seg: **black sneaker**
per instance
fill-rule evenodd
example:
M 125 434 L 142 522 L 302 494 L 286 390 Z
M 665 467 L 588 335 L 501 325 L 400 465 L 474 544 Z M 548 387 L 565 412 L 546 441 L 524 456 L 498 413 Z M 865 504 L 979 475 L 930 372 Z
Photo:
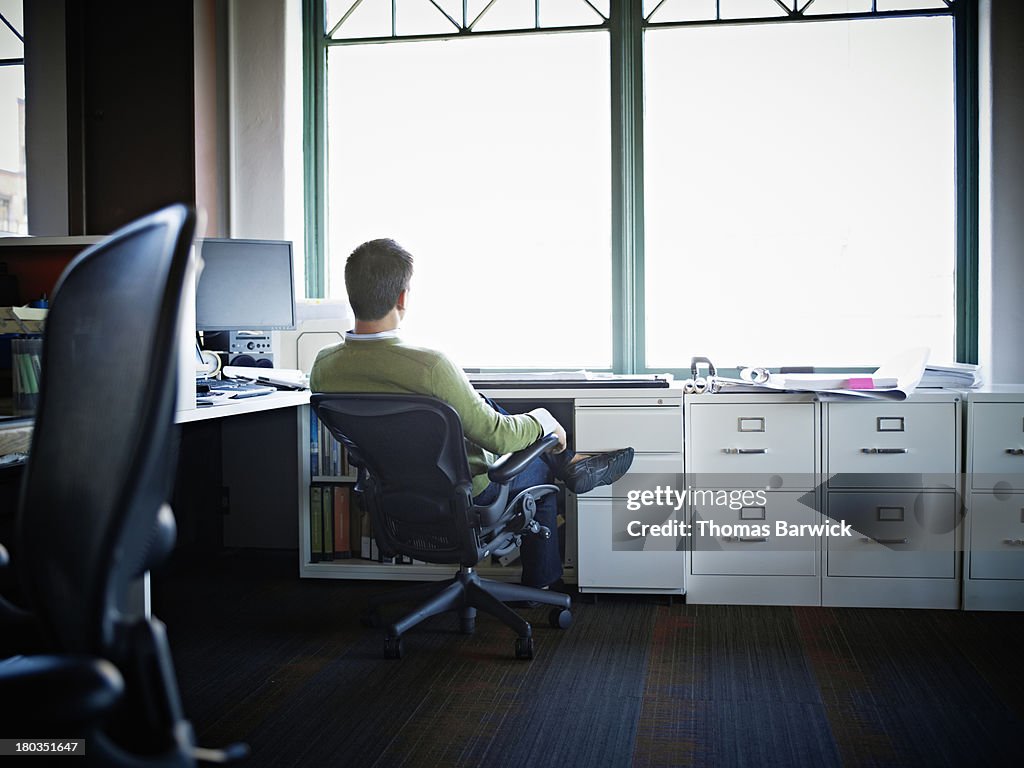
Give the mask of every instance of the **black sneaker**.
M 578 495 L 586 493 L 599 486 L 611 484 L 618 480 L 630 469 L 634 456 L 634 449 L 630 447 L 611 452 L 595 454 L 564 467 L 557 476 L 569 490 Z

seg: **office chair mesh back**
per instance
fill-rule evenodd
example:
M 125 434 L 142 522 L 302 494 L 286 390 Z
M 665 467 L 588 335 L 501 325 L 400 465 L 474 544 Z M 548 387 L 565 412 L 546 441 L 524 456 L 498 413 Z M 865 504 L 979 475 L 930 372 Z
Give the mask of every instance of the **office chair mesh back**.
M 132 224 L 79 255 L 66 270 L 57 286 L 46 322 L 39 403 L 28 465 L 24 479 L 18 525 L 18 561 L 28 598 L 51 640 L 64 652 L 109 652 L 118 608 L 124 604 L 130 582 L 145 568 L 157 531 L 156 514 L 167 499 L 173 480 L 177 444 L 171 436 L 176 395 L 179 302 L 187 269 L 194 223 L 191 211 L 175 205 Z
M 353 459 L 363 465 L 366 474 L 361 482 L 364 501 L 370 512 L 375 537 L 384 551 L 433 562 L 475 564 L 480 559 L 477 521 L 472 511 L 472 486 L 460 418 L 450 406 L 431 397 L 406 395 L 317 395 L 311 398 L 319 416 L 337 438 L 345 443 Z

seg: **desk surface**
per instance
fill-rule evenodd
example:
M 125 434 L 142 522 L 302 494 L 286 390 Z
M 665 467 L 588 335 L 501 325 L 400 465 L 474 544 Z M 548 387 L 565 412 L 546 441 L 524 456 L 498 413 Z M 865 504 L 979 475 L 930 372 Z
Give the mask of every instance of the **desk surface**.
M 310 396 L 310 391 L 281 391 L 265 395 L 234 400 L 229 400 L 224 404 L 212 405 L 177 411 L 175 415 L 175 422 L 180 424 L 227 417 L 281 408 L 294 407 L 308 404 Z

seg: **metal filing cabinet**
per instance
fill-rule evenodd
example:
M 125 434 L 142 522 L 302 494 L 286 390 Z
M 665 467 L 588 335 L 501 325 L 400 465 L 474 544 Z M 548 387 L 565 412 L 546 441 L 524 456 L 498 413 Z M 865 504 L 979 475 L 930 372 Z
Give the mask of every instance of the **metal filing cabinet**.
M 687 601 L 697 603 L 816 605 L 820 602 L 820 540 L 818 536 L 780 537 L 775 535 L 776 522 L 814 525 L 820 522 L 817 504 L 820 408 L 812 395 L 766 394 L 687 395 L 686 440 L 687 462 L 687 486 L 690 490 L 689 520 L 691 527 Z M 723 505 L 722 491 L 747 493 Z
M 827 479 L 823 511 L 830 518 L 851 524 L 853 536 L 826 538 L 823 551 L 822 604 L 844 606 L 954 608 L 959 607 L 962 533 L 958 490 L 960 477 L 961 397 L 954 392 L 915 393 L 908 401 L 827 402 L 822 404 L 825 453 L 823 472 Z
M 968 395 L 967 477 L 966 492 L 967 509 L 963 599 L 965 609 L 1000 610 L 1024 610 L 1024 387 L 990 387 Z

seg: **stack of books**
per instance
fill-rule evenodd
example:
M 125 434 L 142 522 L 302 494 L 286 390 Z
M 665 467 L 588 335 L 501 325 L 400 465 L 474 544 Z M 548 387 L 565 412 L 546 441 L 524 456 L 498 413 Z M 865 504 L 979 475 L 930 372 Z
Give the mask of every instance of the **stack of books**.
M 979 366 L 975 364 L 956 363 L 947 365 L 936 365 L 928 363 L 926 366 L 918 387 L 936 388 L 941 387 L 956 389 L 971 389 L 980 387 L 982 383 Z

